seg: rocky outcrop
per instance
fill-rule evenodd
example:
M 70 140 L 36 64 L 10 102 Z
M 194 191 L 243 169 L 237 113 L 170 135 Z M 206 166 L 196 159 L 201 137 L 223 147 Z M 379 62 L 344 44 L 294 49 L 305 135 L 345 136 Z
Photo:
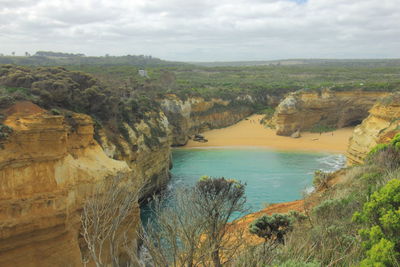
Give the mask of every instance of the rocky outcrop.
M 162 109 L 168 118 L 170 125 L 172 136 L 172 144 L 176 146 L 185 145 L 188 140 L 189 136 L 211 129 L 225 127 L 233 124 L 250 115 L 254 110 L 252 105 L 254 102 L 253 98 L 249 96 L 240 98 L 233 100 L 212 99 L 208 100 L 199 97 L 182 100 L 174 95 L 169 95 L 160 101 Z
M 111 158 L 125 161 L 131 169 L 134 177 L 144 185 L 141 198 L 143 200 L 164 188 L 169 180 L 170 176 L 169 170 L 172 166 L 171 159 L 171 136 L 167 117 L 162 112 L 155 114 L 148 114 L 148 119 L 131 125 L 124 123 L 118 127 L 122 135 L 115 135 L 115 133 L 110 133 L 111 129 L 104 128 L 99 131 L 99 140 L 102 147 L 106 154 Z
M 350 141 L 347 153 L 348 164 L 356 164 L 363 163 L 363 161 L 371 149 L 378 144 L 384 143 L 388 143 L 396 134 L 400 132 L 400 94 L 398 93 L 386 97 L 376 103 L 369 112 L 369 116 L 358 126 L 354 130 L 353 135 Z
M 81 114 L 72 114 L 68 117 L 51 115 L 31 103 L 20 103 L 8 110 L 4 124 L 12 128 L 13 132 L 5 139 L 1 139 L 0 160 L 0 266 L 81 266 L 81 258 L 78 240 L 80 225 L 80 210 L 86 197 L 90 194 L 91 188 L 100 183 L 106 178 L 121 173 L 129 174 L 131 170 L 125 161 L 119 161 L 109 158 L 93 138 L 93 123 L 89 116 Z
M 309 130 L 317 125 L 329 127 L 340 128 L 348 126 L 353 126 L 359 124 L 362 120 L 368 116 L 368 111 L 379 98 L 388 95 L 388 93 L 382 92 L 368 92 L 362 91 L 336 92 L 328 90 L 317 92 L 300 91 L 289 94 L 278 106 L 271 122 L 276 129 L 278 135 L 289 136 L 299 130 Z

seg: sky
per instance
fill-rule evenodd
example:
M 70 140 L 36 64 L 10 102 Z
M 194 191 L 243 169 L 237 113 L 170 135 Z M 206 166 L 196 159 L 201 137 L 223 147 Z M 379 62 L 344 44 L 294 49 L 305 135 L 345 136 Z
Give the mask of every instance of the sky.
M 75 53 L 83 53 L 89 56 L 118 55 L 150 55 L 168 60 L 185 61 L 224 61 L 267 60 L 297 58 L 400 58 L 400 0 L 204 0 L 200 1 L 192 0 L 0 0 L 0 53 L 22 55 L 26 52 L 33 53 L 40 50 Z

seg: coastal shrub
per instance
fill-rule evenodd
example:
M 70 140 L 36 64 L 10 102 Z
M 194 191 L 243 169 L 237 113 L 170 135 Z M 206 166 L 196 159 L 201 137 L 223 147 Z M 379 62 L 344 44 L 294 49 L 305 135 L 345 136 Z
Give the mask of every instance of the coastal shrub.
M 308 130 L 313 133 L 318 133 L 331 132 L 336 130 L 336 127 L 320 124 L 316 124 L 311 128 Z
M 15 102 L 15 98 L 9 95 L 1 95 L 0 98 L 0 108 L 6 108 L 14 104 Z
M 393 179 L 387 183 L 384 187 L 372 194 L 371 199 L 365 203 L 361 212 L 356 212 L 353 217 L 353 220 L 357 222 L 362 223 L 368 227 L 360 229 L 359 233 L 363 240 L 362 244 L 366 251 L 366 258 L 361 262 L 361 266 L 392 266 L 400 264 L 400 179 Z
M 50 110 L 50 113 L 53 115 L 60 115 L 63 113 L 59 112 L 61 111 L 55 108 L 54 108 Z
M 288 215 L 292 218 L 293 218 L 294 221 L 298 222 L 302 222 L 308 218 L 309 217 L 304 214 L 294 210 L 291 211 L 289 211 Z
M 313 183 L 314 187 L 318 189 L 323 188 L 324 188 L 328 187 L 328 183 L 330 176 L 330 174 L 322 171 L 323 170 L 318 170 L 314 172 Z
M 2 124 L 0 124 L 0 141 L 2 141 L 8 138 L 8 137 L 13 131 L 14 130 L 10 127 L 6 125 Z
M 253 221 L 249 226 L 249 232 L 258 236 L 264 239 L 266 243 L 269 240 L 273 240 L 279 243 L 284 243 L 284 238 L 287 233 L 292 229 L 293 225 L 293 218 L 287 214 L 274 214 L 270 216 L 264 215 Z
M 374 147 L 369 153 L 367 157 L 367 161 L 371 164 L 377 165 L 383 169 L 388 170 L 392 170 L 396 169 L 400 167 L 400 136 L 398 133 L 391 141 L 389 144 L 380 144 Z

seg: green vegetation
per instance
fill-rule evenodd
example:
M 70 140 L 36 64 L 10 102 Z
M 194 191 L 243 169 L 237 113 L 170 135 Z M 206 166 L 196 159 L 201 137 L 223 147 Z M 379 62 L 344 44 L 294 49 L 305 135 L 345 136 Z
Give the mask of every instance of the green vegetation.
M 126 122 L 135 132 L 135 124 L 143 120 L 147 122 L 152 118 L 157 119 L 160 115 L 160 106 L 152 94 L 105 85 L 91 75 L 78 71 L 70 71 L 61 67 L 26 67 L 7 65 L 0 65 L 0 109 L 5 109 L 18 101 L 28 100 L 48 110 L 52 115 L 64 115 L 72 130 L 76 129 L 77 125 L 72 116 L 71 112 L 85 113 L 91 116 L 95 123 L 95 137 L 97 141 L 101 141 L 98 131 L 102 128 L 106 128 L 106 134 L 116 145 L 119 151 L 123 154 L 123 147 L 118 139 L 119 134 L 124 138 L 134 151 L 135 147 L 129 137 L 128 130 L 122 126 Z M 149 122 L 149 127 L 158 129 L 151 129 L 151 136 L 145 136 L 145 143 L 152 148 L 159 146 L 158 137 L 166 137 L 165 130 Z
M 323 88 L 330 88 L 337 91 L 352 90 L 379 91 L 397 91 L 400 87 L 400 60 L 296 60 L 235 64 L 203 64 L 198 65 L 165 61 L 148 56 L 96 57 L 86 57 L 82 55 L 71 55 L 63 53 L 46 52 L 42 51 L 31 57 L 0 57 L 0 64 L 13 64 L 35 66 L 62 66 L 69 70 L 86 72 L 93 75 L 108 87 L 114 87 L 144 91 L 148 93 L 176 93 L 182 98 L 190 96 L 201 96 L 206 98 L 217 97 L 227 99 L 233 99 L 242 95 L 251 95 L 259 101 L 265 100 L 267 94 L 283 95 L 285 93 L 302 89 L 307 90 L 319 90 Z M 145 69 L 149 77 L 143 77 L 137 73 L 141 69 Z
M 284 237 L 286 233 L 292 230 L 292 219 L 289 215 L 283 214 L 273 214 L 272 216 L 264 215 L 255 220 L 250 224 L 249 229 L 250 233 L 255 234 L 260 237 L 265 239 L 265 242 L 272 239 L 279 243 L 284 243 Z
M 9 134 L 13 132 L 13 129 L 10 127 L 6 125 L 2 124 L 0 124 L 0 142 L 6 139 L 9 135 Z
M 362 266 L 394 266 L 400 262 L 400 180 L 395 179 L 388 182 L 384 187 L 372 194 L 371 199 L 364 204 L 362 212 L 356 212 L 354 215 L 354 220 L 370 226 L 362 229 L 359 232 L 363 240 L 362 246 L 367 250 L 366 257 L 361 263 Z
M 309 129 L 310 132 L 317 133 L 331 132 L 336 130 L 336 128 L 334 127 L 324 125 L 320 124 L 318 124 L 314 125 L 311 129 Z
M 380 145 L 371 152 L 368 161 L 363 165 L 351 167 L 337 175 L 341 176 L 342 182 L 332 187 L 328 183 L 334 175 L 315 172 L 315 187 L 323 185 L 323 194 L 317 193 L 305 198 L 305 219 L 294 221 L 292 230 L 284 235 L 284 244 L 277 246 L 267 240 L 267 247 L 263 244 L 247 248 L 236 260 L 241 263 L 253 263 L 245 266 L 400 266 L 400 179 L 400 159 L 398 146 L 400 139 L 400 135 L 396 135 L 388 145 Z M 263 236 L 262 227 L 253 227 L 257 224 L 262 225 L 258 219 L 250 225 L 250 232 Z

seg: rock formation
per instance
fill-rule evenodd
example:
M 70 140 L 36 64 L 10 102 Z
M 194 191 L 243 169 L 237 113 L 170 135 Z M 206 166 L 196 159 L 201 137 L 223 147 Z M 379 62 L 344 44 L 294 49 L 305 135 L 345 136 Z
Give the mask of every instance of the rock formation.
M 320 92 L 316 92 L 300 91 L 289 94 L 278 106 L 273 117 L 272 122 L 277 131 L 277 135 L 289 136 L 299 130 L 309 130 L 318 125 L 338 128 L 360 124 L 362 120 L 368 116 L 368 111 L 379 98 L 389 93 L 357 91 L 345 92 L 336 92 L 328 90 Z
M 349 147 L 347 152 L 348 164 L 355 164 L 362 163 L 364 159 L 371 149 L 378 144 L 383 143 L 388 143 L 396 134 L 400 132 L 400 93 L 396 93 L 386 97 L 376 103 L 369 112 L 370 115 L 358 126 L 356 127 L 350 140 Z
M 51 115 L 30 102 L 22 102 L 12 107 L 6 112 L 7 116 L 3 123 L 14 130 L 9 137 L 1 140 L 0 165 L 0 266 L 82 266 L 78 240 L 80 220 L 79 214 L 83 201 L 87 197 L 94 185 L 100 183 L 107 177 L 122 173 L 128 174 L 132 171 L 125 162 L 114 160 L 108 157 L 93 138 L 93 123 L 89 116 L 81 114 L 72 114 L 68 118 L 58 115 Z
M 106 154 L 111 158 L 125 161 L 131 169 L 135 178 L 145 184 L 142 194 L 142 199 L 152 195 L 165 187 L 170 177 L 169 169 L 172 167 L 171 158 L 171 139 L 168 120 L 161 111 L 159 114 L 150 114 L 148 120 L 130 125 L 126 123 L 120 126 L 125 136 L 118 136 L 108 133 L 109 129 L 104 128 L 98 131 L 100 136 L 99 140 L 101 145 Z M 109 139 L 113 136 L 113 140 Z
M 174 95 L 169 95 L 160 101 L 162 109 L 168 118 L 170 125 L 173 139 L 172 140 L 172 144 L 176 146 L 185 145 L 189 136 L 211 129 L 225 127 L 233 124 L 239 121 L 249 115 L 254 111 L 252 104 L 255 101 L 250 97 L 230 101 L 219 99 L 214 99 L 206 100 L 199 97 L 182 100 Z
M 166 115 L 161 111 L 157 114 L 146 114 L 147 119 L 130 125 L 124 123 L 118 126 L 118 131 L 113 130 L 112 126 L 98 128 L 95 134 L 92 119 L 87 115 L 68 112 L 64 115 L 54 115 L 29 102 L 20 102 L 6 110 L 4 125 L 11 127 L 12 131 L 7 138 L 0 138 L 0 197 L 1 222 L 0 233 L 0 266 L 64 266 L 66 262 L 71 266 L 81 266 L 81 253 L 79 245 L 80 212 L 85 198 L 90 195 L 91 188 L 100 183 L 107 177 L 114 176 L 118 173 L 127 173 L 138 182 L 146 183 L 142 196 L 143 199 L 161 189 L 168 183 L 171 164 L 170 149 L 173 140 L 177 144 L 184 144 L 191 133 L 197 133 L 205 129 L 226 126 L 234 123 L 253 112 L 250 105 L 242 107 L 236 106 L 227 101 L 213 99 L 209 102 L 199 98 L 183 101 L 175 97 L 171 96 L 161 104 L 174 124 L 170 123 Z

